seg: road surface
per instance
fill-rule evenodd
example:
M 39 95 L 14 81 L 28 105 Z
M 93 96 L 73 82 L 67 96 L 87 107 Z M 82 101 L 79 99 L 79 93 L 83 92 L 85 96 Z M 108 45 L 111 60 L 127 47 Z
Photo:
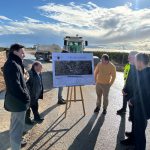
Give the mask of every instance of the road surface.
M 44 86 L 45 90 L 44 99 L 40 101 L 40 109 L 41 115 L 45 117 L 43 124 L 38 124 L 34 126 L 26 126 L 26 130 L 28 130 L 28 134 L 24 137 L 27 139 L 28 143 L 27 147 L 23 150 L 128 150 L 133 149 L 128 147 L 122 147 L 119 143 L 120 140 L 124 139 L 124 131 L 126 130 L 130 131 L 131 125 L 128 121 L 128 111 L 126 116 L 121 117 L 116 115 L 116 111 L 121 107 L 122 103 L 122 97 L 121 90 L 123 86 L 123 74 L 118 72 L 116 80 L 110 91 L 108 112 L 106 116 L 102 115 L 102 109 L 98 115 L 96 115 L 93 113 L 96 103 L 96 99 L 95 86 L 83 86 L 83 93 L 85 102 L 86 116 L 83 116 L 82 106 L 80 102 L 73 102 L 69 110 L 66 118 L 64 118 L 64 114 L 65 106 L 61 106 L 57 105 L 57 89 L 52 88 L 52 70 L 51 63 L 43 63 L 44 68 L 43 72 Z M 0 150 L 6 150 L 10 148 L 9 143 L 9 136 L 8 134 L 10 114 L 3 109 L 3 103 L 4 93 L 1 93 L 0 98 L 0 121 L 1 119 L 0 128 Z M 147 130 L 147 150 L 150 150 L 150 124 Z M 26 62 L 26 65 L 33 62 L 34 58 Z M 66 89 L 64 89 L 63 94 L 65 99 L 66 95 Z M 29 54 L 28 60 L 30 56 Z

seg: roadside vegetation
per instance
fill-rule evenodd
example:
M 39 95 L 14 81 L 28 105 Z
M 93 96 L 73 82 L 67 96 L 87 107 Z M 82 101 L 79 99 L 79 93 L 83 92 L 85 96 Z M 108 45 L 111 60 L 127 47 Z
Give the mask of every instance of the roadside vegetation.
M 121 71 L 122 72 L 126 63 L 128 62 L 128 53 L 126 52 L 111 52 L 101 51 L 97 51 L 91 52 L 93 51 L 88 51 L 88 53 L 93 53 L 93 55 L 98 57 L 101 58 L 101 56 L 105 53 L 107 53 L 110 57 L 111 61 L 116 65 L 117 69 L 117 71 Z M 4 82 L 2 70 L 1 68 L 3 67 L 4 63 L 6 60 L 6 53 L 5 48 L 1 47 L 0 48 L 0 91 L 4 90 L 5 87 Z M 34 55 L 35 54 L 35 50 L 32 48 L 27 48 L 27 52 Z M 86 52 L 87 54 L 87 51 Z M 150 57 L 150 54 L 149 55 Z

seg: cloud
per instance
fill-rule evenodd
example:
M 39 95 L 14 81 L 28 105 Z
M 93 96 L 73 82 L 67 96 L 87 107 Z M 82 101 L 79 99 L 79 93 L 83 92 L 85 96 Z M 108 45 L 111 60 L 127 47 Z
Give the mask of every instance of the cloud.
M 92 43 L 112 43 L 127 42 L 137 40 L 141 40 L 150 38 L 150 17 L 149 19 L 150 13 L 150 9 L 146 9 L 134 10 L 131 8 L 132 4 L 130 3 L 125 4 L 127 5 L 110 8 L 103 8 L 91 2 L 86 3 L 88 4 L 75 5 L 74 3 L 70 3 L 69 5 L 65 5 L 50 3 L 43 6 L 37 7 L 42 11 L 42 15 L 51 19 L 61 24 L 61 23 L 65 23 L 65 26 L 61 27 L 65 30 L 66 33 L 73 33 L 74 35 L 77 33 L 80 35 L 85 36 L 90 39 L 93 39 Z M 68 25 L 68 30 L 66 30 Z
M 5 16 L 0 16 L 0 20 L 3 20 L 10 21 L 11 19 Z
M 40 23 L 42 21 L 28 17 L 24 17 L 26 20 L 26 22 L 31 23 Z
M 105 45 L 109 44 L 124 45 L 128 46 L 129 44 L 135 46 L 136 41 L 142 41 L 147 44 L 143 44 L 149 46 L 150 42 L 146 42 L 150 37 L 150 9 L 146 8 L 145 9 L 133 10 L 132 8 L 132 4 L 128 3 L 123 6 L 119 6 L 112 8 L 104 8 L 97 5 L 92 2 L 89 2 L 85 4 L 76 5 L 76 3 L 72 2 L 67 5 L 53 3 L 49 3 L 39 7 L 36 9 L 40 10 L 40 18 L 44 17 L 43 20 L 36 19 L 25 16 L 23 21 L 16 21 L 7 19 L 4 17 L 8 22 L 6 25 L 0 24 L 0 35 L 9 34 L 31 35 L 37 37 L 42 37 L 44 38 L 52 35 L 56 37 L 62 37 L 66 35 L 75 35 L 77 34 L 84 37 L 89 40 L 90 45 L 100 45 L 105 44 Z M 47 22 L 43 21 L 45 16 L 49 21 Z M 137 42 L 137 45 L 142 45 L 141 42 Z

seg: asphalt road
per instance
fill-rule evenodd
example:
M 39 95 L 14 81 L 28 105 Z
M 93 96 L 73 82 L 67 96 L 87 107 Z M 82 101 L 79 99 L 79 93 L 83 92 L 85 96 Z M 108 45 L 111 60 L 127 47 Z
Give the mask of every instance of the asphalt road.
M 52 88 L 52 70 L 51 63 L 43 63 L 43 75 L 45 92 L 44 96 L 44 100 L 40 100 L 40 109 L 41 115 L 45 117 L 43 124 L 38 124 L 34 126 L 27 126 L 25 130 L 29 130 L 27 135 L 25 136 L 28 141 L 28 146 L 23 150 L 129 150 L 133 148 L 127 147 L 122 147 L 119 143 L 120 140 L 124 139 L 124 131 L 126 130 L 130 131 L 131 125 L 128 121 L 128 111 L 125 116 L 121 117 L 116 115 L 116 111 L 121 107 L 122 103 L 122 97 L 121 90 L 123 86 L 123 73 L 117 73 L 117 77 L 115 82 L 110 91 L 109 98 L 109 103 L 108 112 L 106 116 L 102 115 L 102 109 L 99 114 L 95 115 L 93 111 L 96 105 L 96 99 L 95 86 L 83 86 L 83 94 L 85 103 L 86 115 L 87 116 L 83 116 L 83 112 L 81 102 L 73 102 L 70 107 L 67 114 L 67 118 L 64 118 L 64 114 L 65 106 L 61 106 L 57 105 L 57 89 Z M 9 148 L 8 135 L 9 122 L 10 114 L 4 111 L 3 106 L 3 94 L 0 97 L 0 119 L 2 122 L 0 125 L 0 150 L 5 150 Z M 147 129 L 147 150 L 150 150 L 150 124 Z M 63 94 L 65 99 L 66 95 L 66 89 L 64 89 Z M 29 64 L 33 61 L 28 61 Z

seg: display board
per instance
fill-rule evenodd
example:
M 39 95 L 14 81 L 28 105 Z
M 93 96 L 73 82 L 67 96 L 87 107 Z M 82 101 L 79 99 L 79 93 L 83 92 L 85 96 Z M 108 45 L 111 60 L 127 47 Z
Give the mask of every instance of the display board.
M 53 79 L 53 86 L 56 87 L 73 86 L 90 85 L 95 84 L 94 75 L 94 67 L 93 58 L 93 54 L 89 53 L 52 53 Z

